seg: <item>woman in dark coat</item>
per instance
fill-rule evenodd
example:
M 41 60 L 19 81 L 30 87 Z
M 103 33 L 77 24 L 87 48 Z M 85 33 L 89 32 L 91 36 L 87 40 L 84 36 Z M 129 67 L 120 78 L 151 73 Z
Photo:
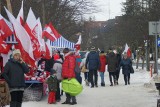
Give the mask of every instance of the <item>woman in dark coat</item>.
M 127 54 L 125 52 L 124 57 L 121 61 L 120 63 L 120 67 L 122 67 L 122 72 L 124 76 L 125 85 L 130 84 L 130 74 L 132 63 L 131 59 L 127 58 Z
M 10 59 L 6 64 L 4 68 L 4 72 L 2 73 L 2 77 L 5 79 L 9 86 L 11 97 L 10 107 L 21 107 L 23 95 L 24 90 L 25 86 L 25 79 L 24 74 L 29 72 L 29 68 L 24 62 L 21 57 L 21 54 L 19 49 L 15 49 L 17 50 L 14 50 L 12 56 L 14 57 Z

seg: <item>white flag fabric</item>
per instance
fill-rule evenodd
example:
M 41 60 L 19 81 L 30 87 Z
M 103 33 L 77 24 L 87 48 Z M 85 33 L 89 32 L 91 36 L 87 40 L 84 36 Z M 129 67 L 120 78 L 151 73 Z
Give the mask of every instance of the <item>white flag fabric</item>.
M 22 1 L 21 8 L 17 17 L 17 21 L 22 24 L 24 20 L 24 16 L 23 7 L 23 0 Z
M 21 43 L 22 46 L 24 50 L 28 53 L 30 57 L 34 60 L 33 51 L 33 47 L 32 46 L 30 37 L 26 31 L 22 26 L 15 18 L 9 11 L 5 8 L 7 14 L 10 20 L 13 25 L 15 32 L 16 36 Z
M 28 16 L 26 20 L 26 22 L 32 30 L 33 28 L 34 30 L 34 28 L 36 25 L 36 20 L 37 20 L 32 10 L 32 8 L 30 8 L 29 11 Z

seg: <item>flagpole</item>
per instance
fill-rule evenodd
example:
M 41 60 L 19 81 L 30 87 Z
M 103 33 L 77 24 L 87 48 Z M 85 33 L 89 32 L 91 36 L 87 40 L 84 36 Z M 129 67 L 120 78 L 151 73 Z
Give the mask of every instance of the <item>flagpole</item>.
M 13 13 L 12 10 L 12 8 L 10 0 L 6 0 L 7 4 L 7 7 L 10 12 Z

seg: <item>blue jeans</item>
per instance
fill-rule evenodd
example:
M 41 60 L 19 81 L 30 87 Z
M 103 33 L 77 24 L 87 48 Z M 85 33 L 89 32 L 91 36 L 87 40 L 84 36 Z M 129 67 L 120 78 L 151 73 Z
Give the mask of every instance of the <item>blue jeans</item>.
M 101 83 L 105 83 L 104 78 L 104 72 L 99 72 L 101 79 Z

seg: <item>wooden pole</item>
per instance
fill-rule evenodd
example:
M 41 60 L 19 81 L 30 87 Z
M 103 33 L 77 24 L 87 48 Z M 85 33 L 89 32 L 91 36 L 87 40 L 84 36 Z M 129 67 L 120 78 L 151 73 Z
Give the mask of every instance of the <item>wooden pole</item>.
M 0 0 L 0 15 L 2 12 L 1 13 L 2 10 L 2 1 Z
M 7 4 L 8 11 L 9 10 L 12 14 L 12 8 L 10 0 L 6 0 Z

